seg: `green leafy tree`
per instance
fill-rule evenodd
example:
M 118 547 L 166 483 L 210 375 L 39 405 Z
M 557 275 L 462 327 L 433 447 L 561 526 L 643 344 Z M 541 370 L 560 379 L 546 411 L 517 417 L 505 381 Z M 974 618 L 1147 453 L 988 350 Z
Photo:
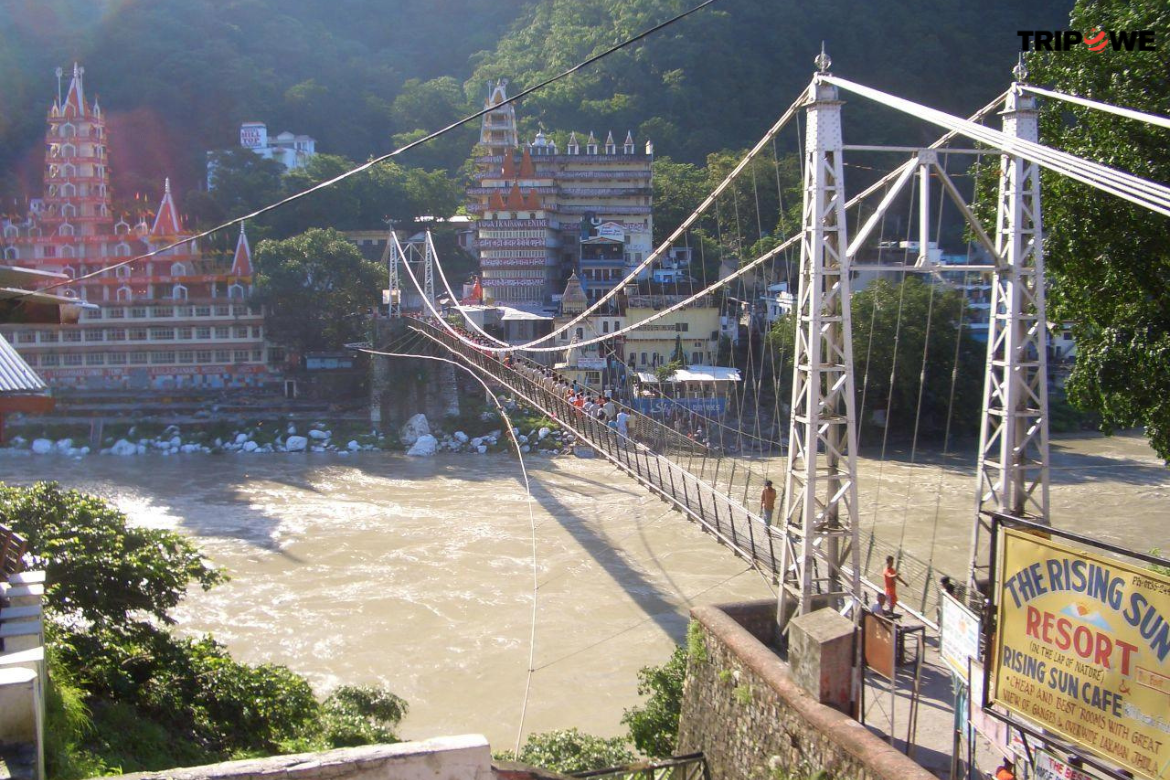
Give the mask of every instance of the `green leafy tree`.
M 209 195 L 221 210 L 223 216 L 235 217 L 248 213 L 276 200 L 280 192 L 284 166 L 278 161 L 265 158 L 247 149 L 236 148 L 212 153 L 209 157 L 210 179 L 211 189 Z
M 969 433 L 978 420 L 982 383 L 983 346 L 973 340 L 963 318 L 964 300 L 956 291 L 929 285 L 912 276 L 897 285 L 883 279 L 876 280 L 852 297 L 852 333 L 856 388 L 862 425 L 872 425 L 875 415 L 884 416 L 888 408 L 887 424 L 900 435 L 912 435 L 921 395 L 919 434 L 934 437 L 944 432 L 951 414 L 953 434 Z M 780 372 L 782 399 L 790 392 L 795 326 L 791 315 L 775 321 L 767 337 Z M 951 380 L 958 343 L 958 361 L 953 401 L 951 397 Z M 925 374 L 922 369 L 924 348 L 926 352 Z
M 49 611 L 63 619 L 82 619 L 100 628 L 131 623 L 148 624 L 151 619 L 170 623 L 169 611 L 184 597 L 191 583 L 207 590 L 224 580 L 224 573 L 210 566 L 198 549 L 182 536 L 165 530 L 126 526 L 124 514 L 100 498 L 59 488 L 55 483 L 39 483 L 30 488 L 0 487 L 0 522 L 24 535 L 47 576 L 46 601 Z
M 360 340 L 363 336 L 365 315 L 369 309 L 379 303 L 384 278 L 383 271 L 378 264 L 364 259 L 356 247 L 335 230 L 312 229 L 301 235 L 281 241 L 264 241 L 256 248 L 255 259 L 257 275 L 255 301 L 265 306 L 268 333 L 274 341 L 300 352 L 341 349 L 345 343 Z
M 1170 248 L 1166 244 L 1167 219 L 1047 170 L 1042 177 L 1046 256 L 1051 285 L 1049 318 L 1072 323 L 1078 354 L 1066 388 L 1070 400 L 1082 409 L 1099 412 L 1104 432 L 1143 425 L 1150 443 L 1163 459 L 1170 459 L 1170 310 Z M 1069 51 L 1030 57 L 1031 81 L 1057 90 L 1157 114 L 1165 114 L 1170 97 L 1165 48 L 1155 52 L 1091 51 L 1082 46 Z M 1045 143 L 1155 181 L 1170 181 L 1170 131 L 1054 100 L 1045 102 L 1040 131 Z M 1164 29 L 1168 19 L 1167 6 L 1159 0 L 1078 0 L 1067 25 L 1073 29 Z
M 688 656 L 686 648 L 678 646 L 664 665 L 643 667 L 638 673 L 638 695 L 649 696 L 644 706 L 625 710 L 621 722 L 628 727 L 632 742 L 642 754 L 655 758 L 666 758 L 675 754 Z

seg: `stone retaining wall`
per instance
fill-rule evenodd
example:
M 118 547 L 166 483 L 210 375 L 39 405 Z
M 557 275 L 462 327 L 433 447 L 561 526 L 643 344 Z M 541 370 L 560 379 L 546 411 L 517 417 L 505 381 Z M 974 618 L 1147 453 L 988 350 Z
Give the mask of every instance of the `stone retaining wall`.
M 678 753 L 703 751 L 713 780 L 764 780 L 788 775 L 802 779 L 823 771 L 828 779 L 871 780 L 935 780 L 933 775 L 849 717 L 816 701 L 793 681 L 786 665 L 766 643 L 774 637 L 775 604 L 774 600 L 692 608 L 691 644 L 680 724 Z

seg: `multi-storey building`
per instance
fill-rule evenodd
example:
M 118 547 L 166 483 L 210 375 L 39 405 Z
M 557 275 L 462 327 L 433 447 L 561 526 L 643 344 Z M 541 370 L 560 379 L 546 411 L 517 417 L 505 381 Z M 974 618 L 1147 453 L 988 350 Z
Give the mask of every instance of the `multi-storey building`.
M 601 145 L 591 132 L 582 148 L 575 131 L 569 137 L 564 152 L 542 130 L 531 142 L 520 144 L 513 105 L 505 104 L 507 81 L 503 79 L 490 86 L 481 133 L 476 181 L 468 191 L 470 213 L 477 216 L 476 239 L 483 287 L 487 299 L 540 308 L 561 292 L 571 274 L 577 274 L 587 295 L 594 299 L 618 282 L 609 255 L 617 251 L 623 271 L 637 265 L 652 251 L 651 180 L 652 144 L 646 143 L 643 151 L 638 151 L 631 133 L 619 147 L 611 131 Z M 582 268 L 582 244 L 590 248 L 600 226 L 605 226 L 605 240 L 621 246 L 607 248 L 605 267 L 595 266 L 598 256 L 585 249 L 588 268 Z
M 269 377 L 262 313 L 246 303 L 252 281 L 251 254 L 242 229 L 233 254 L 204 253 L 183 227 L 167 180 L 153 222 L 142 215 L 134 219 L 114 218 L 109 183 L 108 136 L 101 107 L 86 100 L 82 68 L 75 65 L 67 96 L 56 98 L 48 114 L 44 192 L 25 219 L 0 222 L 0 248 L 7 265 L 66 274 L 76 282 L 56 290 L 99 306 L 85 311 L 79 324 L 48 327 L 5 323 L 3 331 L 21 355 L 52 387 L 119 388 L 229 387 L 255 384 Z M 123 265 L 127 260 L 172 244 L 178 245 L 150 258 Z

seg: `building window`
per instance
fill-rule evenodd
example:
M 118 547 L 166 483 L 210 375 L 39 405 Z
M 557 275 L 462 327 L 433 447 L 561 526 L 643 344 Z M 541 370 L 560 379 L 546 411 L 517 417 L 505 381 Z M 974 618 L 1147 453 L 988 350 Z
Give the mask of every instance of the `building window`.
M 124 319 L 124 309 L 116 307 L 108 310 L 108 319 Z
M 147 309 L 144 307 L 132 307 L 130 310 L 130 318 L 147 318 Z
M 127 286 L 123 285 L 116 290 L 116 300 L 121 301 L 128 301 L 132 300 L 132 290 Z M 121 316 L 120 314 L 116 316 Z
M 173 307 L 165 306 L 157 306 L 152 308 L 152 317 L 161 318 L 165 317 L 168 318 L 174 315 Z
M 200 364 L 209 364 L 212 359 L 212 351 L 207 350 L 196 351 L 196 362 Z
M 170 276 L 183 276 L 187 275 L 187 269 L 183 262 L 176 262 L 171 265 L 170 272 Z
M 194 362 L 195 357 L 195 353 L 190 351 L 178 352 L 178 362 L 181 364 L 190 364 Z
M 215 362 L 225 364 L 230 362 L 231 356 L 230 350 L 215 350 Z
M 262 326 L 251 326 L 251 336 L 254 338 L 260 338 L 262 335 Z
M 129 340 L 134 341 L 146 341 L 148 337 L 148 332 L 146 328 L 132 328 L 128 330 L 129 336 Z
M 214 334 L 216 339 L 226 339 L 230 338 L 230 329 L 225 326 L 220 326 L 214 328 Z
M 81 330 L 67 330 L 62 332 L 62 341 L 68 343 L 76 343 L 81 342 L 82 338 Z
M 42 367 L 53 367 L 59 365 L 59 356 L 56 354 L 46 354 L 41 356 L 41 360 L 40 363 Z
M 152 364 L 170 364 L 175 362 L 175 352 L 169 351 L 153 352 L 150 359 Z
M 193 329 L 190 327 L 181 327 L 177 329 L 177 338 L 180 340 L 191 340 L 193 336 Z
M 233 305 L 232 308 L 232 314 L 235 316 L 244 316 L 248 314 L 248 307 L 240 305 Z
M 107 361 L 108 365 L 125 365 L 127 356 L 125 352 L 114 352 L 108 354 Z
M 175 310 L 177 317 L 191 317 L 193 314 L 193 308 L 189 306 L 177 306 Z
M 131 352 L 129 356 L 129 363 L 132 365 L 145 365 L 148 361 L 148 353 L 144 352 Z
M 207 340 L 211 339 L 211 327 L 198 327 L 196 330 L 196 338 L 202 340 Z
M 233 329 L 233 337 L 239 339 L 248 337 L 248 330 L 247 326 L 234 326 Z
M 85 364 L 89 366 L 97 366 L 104 365 L 105 361 L 105 355 L 102 353 L 92 352 L 85 355 Z
M 281 364 L 285 362 L 286 358 L 286 354 L 284 348 L 277 347 L 273 347 L 268 350 L 268 362 L 271 364 Z
M 41 331 L 40 338 L 41 343 L 57 343 L 59 340 L 59 333 L 54 330 L 50 330 L 46 331 Z
M 18 343 L 25 344 L 32 344 L 36 343 L 37 337 L 37 331 L 23 331 L 18 333 L 17 338 Z
M 249 357 L 250 353 L 246 350 L 234 350 L 234 363 L 245 363 L 249 362 Z
M 104 331 L 99 328 L 85 329 L 84 341 L 89 342 L 99 342 L 103 341 Z
M 231 299 L 235 298 L 240 299 L 244 298 L 245 294 L 243 286 L 238 283 L 234 283 L 228 287 L 228 298 Z
M 226 305 L 216 305 L 215 308 L 215 316 L 220 317 L 229 316 L 231 312 L 230 307 Z
M 78 366 L 82 365 L 83 356 L 78 353 L 68 353 L 63 356 L 63 365 L 68 366 Z
M 126 329 L 116 328 L 114 329 L 107 329 L 106 334 L 106 341 L 122 341 L 126 340 Z
M 101 320 L 103 316 L 103 309 L 90 309 L 84 311 L 83 316 L 84 320 Z
M 194 316 L 199 317 L 207 317 L 211 315 L 211 310 L 209 306 L 195 306 Z
M 173 286 L 171 297 L 176 300 L 186 300 L 188 296 L 188 289 L 183 285 L 177 284 Z
M 251 362 L 263 362 L 263 350 L 259 349 L 254 349 L 251 354 L 252 354 Z
M 702 364 L 702 354 L 698 352 L 694 352 L 692 355 L 692 364 Z
M 156 328 L 151 328 L 151 340 L 169 340 L 174 339 L 174 328 Z

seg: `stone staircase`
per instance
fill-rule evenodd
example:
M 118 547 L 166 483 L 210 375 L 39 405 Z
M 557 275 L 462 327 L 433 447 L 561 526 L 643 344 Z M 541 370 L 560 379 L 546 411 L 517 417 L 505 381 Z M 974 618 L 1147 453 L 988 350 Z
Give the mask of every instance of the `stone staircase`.
M 25 546 L 22 538 L 4 526 L 0 526 L 0 779 L 44 780 L 43 742 L 45 659 L 42 606 L 45 578 L 44 571 L 23 571 Z

